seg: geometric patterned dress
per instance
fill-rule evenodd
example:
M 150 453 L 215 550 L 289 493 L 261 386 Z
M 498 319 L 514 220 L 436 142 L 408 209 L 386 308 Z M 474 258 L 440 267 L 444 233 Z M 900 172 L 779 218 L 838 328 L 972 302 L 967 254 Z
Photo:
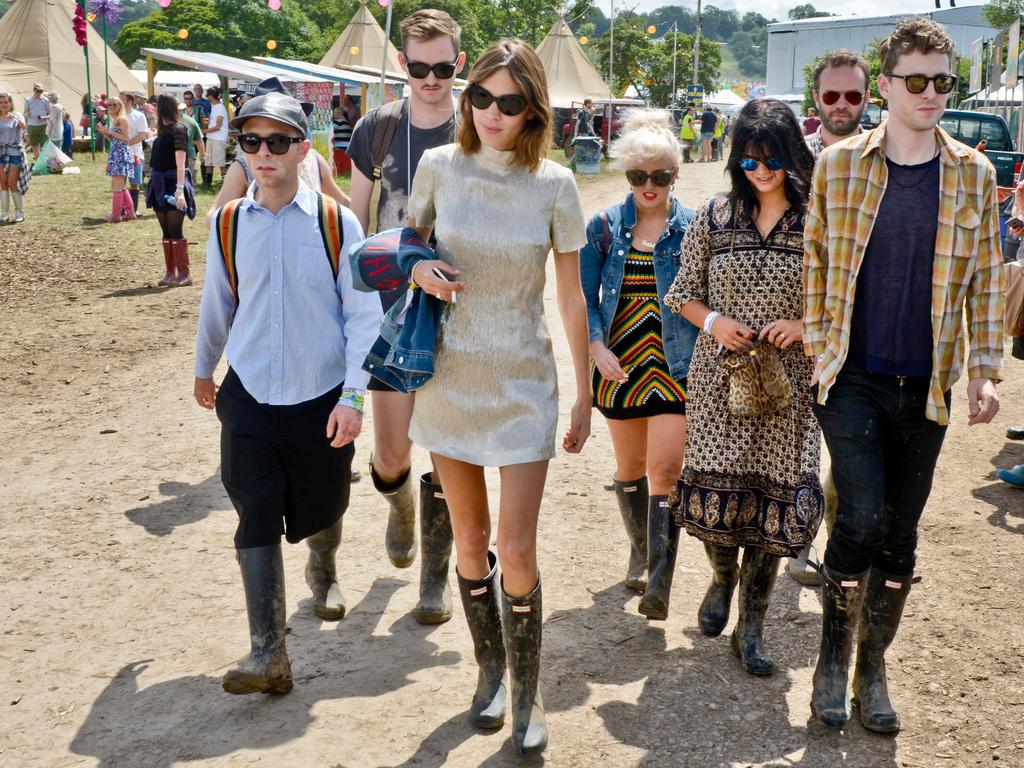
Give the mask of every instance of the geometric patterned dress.
M 609 334 L 609 349 L 618 357 L 620 366 L 629 376 L 625 383 L 604 379 L 594 364 L 592 371 L 594 404 L 605 417 L 611 419 L 629 419 L 650 417 L 662 414 L 686 414 L 686 381 L 677 381 L 670 374 L 661 337 L 663 328 L 652 253 L 631 248 L 625 262 L 625 269 L 615 316 Z

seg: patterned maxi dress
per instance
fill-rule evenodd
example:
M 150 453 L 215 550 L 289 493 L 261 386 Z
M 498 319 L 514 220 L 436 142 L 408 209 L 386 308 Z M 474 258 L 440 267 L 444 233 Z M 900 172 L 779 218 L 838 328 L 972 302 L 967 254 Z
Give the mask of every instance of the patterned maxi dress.
M 676 522 L 700 540 L 721 546 L 753 546 L 779 556 L 794 556 L 813 539 L 822 516 L 823 502 L 819 479 L 820 431 L 811 407 L 812 397 L 809 387 L 814 365 L 798 343 L 779 353 L 794 389 L 791 407 L 783 412 L 759 417 L 736 417 L 728 409 L 728 376 L 719 363 L 719 343 L 710 334 L 699 335 L 688 377 L 686 466 L 670 499 Z M 680 270 L 666 298 L 666 304 L 678 313 L 688 301 L 696 300 L 759 331 L 771 320 L 802 318 L 803 213 L 790 207 L 765 240 L 741 207 L 736 216 L 727 197 L 716 197 L 704 205 L 687 231 L 682 247 Z

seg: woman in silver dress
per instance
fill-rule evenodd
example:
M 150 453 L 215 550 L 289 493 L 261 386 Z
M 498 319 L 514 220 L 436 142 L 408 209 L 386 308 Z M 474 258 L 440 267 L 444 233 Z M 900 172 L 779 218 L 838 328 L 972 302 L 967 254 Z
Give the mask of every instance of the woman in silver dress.
M 449 509 L 458 559 L 458 580 L 480 670 L 469 717 L 479 728 L 501 727 L 509 698 L 512 712 L 514 745 L 522 754 L 542 751 L 548 736 L 538 684 L 542 621 L 541 584 L 536 555 L 537 523 L 549 460 L 554 457 L 558 404 L 555 362 L 544 316 L 545 267 L 549 251 L 553 251 L 558 305 L 572 355 L 575 377 L 574 405 L 562 445 L 568 453 L 578 453 L 589 436 L 591 403 L 586 306 L 580 284 L 579 249 L 586 242 L 582 209 L 572 173 L 542 156 L 551 142 L 551 114 L 544 71 L 534 51 L 522 40 L 508 39 L 494 44 L 478 58 L 459 103 L 460 119 L 456 143 L 425 151 L 419 164 L 408 206 L 410 224 L 425 238 L 435 233 L 439 259 L 415 263 L 411 275 L 415 285 L 449 303 L 438 337 L 434 376 L 417 394 L 410 430 L 410 439 L 431 452 Z M 501 487 L 496 556 L 489 549 L 491 525 L 483 467 L 500 467 Z M 510 698 L 503 682 L 507 666 L 511 685 Z M 498 561 L 502 568 L 500 587 L 496 577 Z
M 731 639 L 732 650 L 748 673 L 769 676 L 775 667 L 762 642 L 763 623 L 780 556 L 795 556 L 815 535 L 823 507 L 819 476 L 820 432 L 812 411 L 810 385 L 814 362 L 804 355 L 802 344 L 803 225 L 813 162 L 793 113 L 781 101 L 760 99 L 748 103 L 739 114 L 727 167 L 732 183 L 731 191 L 704 204 L 686 233 L 681 256 L 682 266 L 665 303 L 704 331 L 698 338 L 689 374 L 687 461 L 672 501 L 677 522 L 705 544 L 714 575 L 697 617 L 703 634 L 720 635 L 728 620 L 732 593 L 739 580 L 739 617 Z M 721 363 L 722 351 L 760 355 L 762 360 L 777 355 L 792 389 L 792 399 L 776 398 L 774 413 L 738 416 L 730 406 L 730 375 Z M 737 565 L 738 547 L 745 547 L 742 565 Z

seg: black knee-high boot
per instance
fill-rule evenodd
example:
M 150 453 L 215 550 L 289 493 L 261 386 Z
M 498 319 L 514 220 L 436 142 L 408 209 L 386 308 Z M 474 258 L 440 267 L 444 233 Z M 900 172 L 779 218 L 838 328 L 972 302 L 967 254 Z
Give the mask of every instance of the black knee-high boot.
M 853 703 L 859 710 L 861 723 L 865 728 L 874 732 L 892 734 L 898 733 L 901 727 L 900 716 L 890 702 L 887 685 L 885 654 L 896 635 L 911 585 L 912 575 L 891 575 L 873 567 L 870 572 L 860 618 L 856 664 L 853 685 Z
M 376 490 L 384 497 L 389 506 L 389 511 L 385 542 L 388 556 L 393 565 L 399 568 L 409 567 L 415 559 L 416 549 L 415 527 L 416 515 L 411 470 L 407 470 L 403 476 L 394 482 L 387 483 L 376 473 L 371 456 L 370 468 L 371 478 Z
M 497 558 L 493 552 L 488 552 L 489 572 L 482 580 L 465 579 L 456 571 L 462 601 L 474 646 L 475 657 L 478 664 L 478 683 L 470 708 L 470 720 L 477 727 L 488 729 L 501 728 L 505 719 L 508 693 L 505 682 L 506 656 L 496 580 L 497 568 Z
M 293 686 L 291 670 L 285 644 L 286 625 L 283 557 L 280 544 L 236 550 L 244 587 L 250 633 L 251 650 L 249 655 L 223 676 L 222 685 L 226 692 L 234 694 L 265 693 L 272 694 L 286 694 Z
M 823 606 L 822 635 L 818 660 L 814 671 L 811 704 L 812 714 L 827 728 L 840 731 L 848 722 L 847 697 L 848 672 L 853 636 L 859 622 L 867 572 L 856 574 L 844 574 L 835 572 L 823 564 L 821 572 L 823 581 L 822 602 Z
M 731 637 L 732 652 L 740 659 L 741 667 L 750 674 L 761 676 L 771 675 L 774 671 L 774 663 L 765 650 L 763 643 L 763 623 L 776 576 L 780 558 L 766 553 L 760 549 L 746 547 L 744 553 L 740 570 L 739 618 Z
M 648 585 L 638 605 L 638 612 L 651 620 L 663 620 L 667 619 L 678 544 L 679 532 L 671 513 L 667 496 L 650 496 L 648 520 Z
M 418 623 L 430 625 L 444 623 L 452 617 L 452 598 L 448 578 L 453 539 L 449 513 L 441 486 L 433 483 L 431 473 L 426 473 L 420 479 L 420 518 L 421 552 L 420 592 L 419 601 L 413 614 Z
M 712 568 L 712 581 L 701 604 L 698 615 L 700 629 L 703 634 L 712 637 L 719 636 L 728 623 L 732 597 L 739 575 L 737 547 L 723 547 L 705 543 L 705 549 Z
M 544 750 L 547 744 L 547 731 L 543 703 L 539 685 L 539 673 L 542 638 L 542 599 L 541 582 L 539 574 L 537 584 L 530 593 L 522 597 L 511 597 L 502 589 L 504 638 L 511 686 L 511 701 L 513 720 L 512 742 L 519 754 L 535 754 Z
M 317 616 L 325 620 L 334 621 L 342 619 L 346 612 L 346 605 L 337 581 L 335 556 L 342 538 L 342 517 L 335 524 L 307 538 L 309 554 L 305 571 L 305 577 L 313 596 L 313 609 Z
M 620 512 L 630 543 L 630 555 L 625 583 L 628 588 L 641 594 L 646 590 L 647 581 L 645 577 L 648 561 L 647 549 L 649 497 L 648 482 L 645 476 L 638 480 L 630 481 L 613 480 L 614 487 Z

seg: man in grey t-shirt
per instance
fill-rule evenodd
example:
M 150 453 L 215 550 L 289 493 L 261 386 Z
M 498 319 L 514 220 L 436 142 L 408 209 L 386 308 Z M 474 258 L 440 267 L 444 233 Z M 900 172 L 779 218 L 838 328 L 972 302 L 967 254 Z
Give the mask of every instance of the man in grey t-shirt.
M 43 95 L 44 89 L 42 84 L 36 83 L 33 87 L 33 95 L 25 99 L 24 112 L 28 133 L 29 142 L 33 155 L 33 160 L 37 159 L 41 148 L 46 139 L 46 128 L 49 116 L 49 102 Z

